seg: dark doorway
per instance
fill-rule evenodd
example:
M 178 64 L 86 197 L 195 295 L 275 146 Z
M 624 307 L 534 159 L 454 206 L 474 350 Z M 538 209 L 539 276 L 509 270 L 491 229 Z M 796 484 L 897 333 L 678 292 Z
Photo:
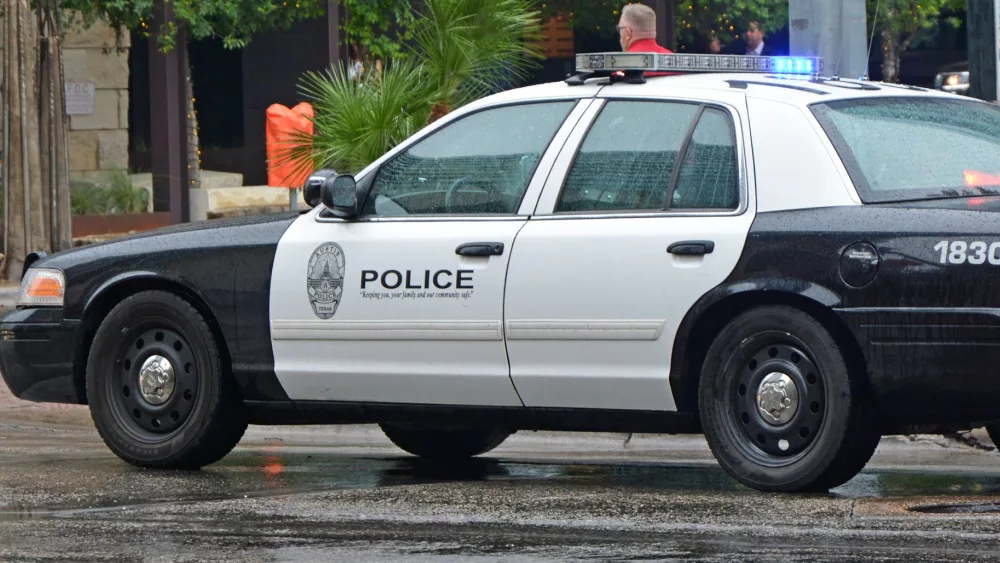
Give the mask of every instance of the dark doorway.
M 129 152 L 130 171 L 134 173 L 145 173 L 151 171 L 150 145 L 151 141 L 150 80 L 149 67 L 149 45 L 147 39 L 134 32 L 131 35 L 131 46 L 129 52 Z
M 198 121 L 203 169 L 232 172 L 242 172 L 244 139 L 243 122 L 242 51 L 224 49 L 221 40 L 212 38 L 192 42 L 188 45 L 193 90 Z M 130 168 L 133 173 L 150 172 L 151 116 L 150 98 L 149 41 L 133 33 L 129 57 L 129 146 Z
M 189 53 L 195 109 L 197 116 L 202 169 L 215 171 L 243 173 L 243 150 L 245 143 L 243 116 L 243 50 L 226 49 L 220 39 L 208 38 L 192 42 L 189 46 Z

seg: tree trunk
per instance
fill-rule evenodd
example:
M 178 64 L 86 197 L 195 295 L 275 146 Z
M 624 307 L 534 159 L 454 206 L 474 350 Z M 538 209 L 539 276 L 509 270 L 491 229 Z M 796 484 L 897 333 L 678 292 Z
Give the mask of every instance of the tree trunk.
M 898 81 L 901 57 L 900 56 L 901 51 L 898 42 L 898 38 L 890 31 L 887 30 L 882 32 L 883 62 L 882 67 L 883 81 L 887 83 L 894 83 Z
M 201 173 L 200 150 L 197 115 L 195 108 L 195 101 L 193 93 L 193 81 L 189 53 L 189 49 L 185 49 L 184 55 L 186 98 L 186 108 L 188 143 L 188 152 L 187 159 L 188 163 L 190 188 L 197 189 L 201 187 Z
M 450 113 L 451 109 L 450 104 L 446 101 L 442 100 L 435 103 L 432 107 L 427 120 L 427 126 Z
M 58 38 L 58 4 L 53 0 L 38 3 L 38 12 L 33 12 L 27 0 L 4 0 L 4 120 L 3 124 L 4 142 L 3 186 L 4 192 L 4 260 L 3 277 L 18 282 L 27 253 L 35 251 L 56 251 L 70 246 L 67 126 L 63 96 L 61 45 Z
M 59 0 L 49 0 L 45 5 L 40 18 L 42 40 L 40 64 L 41 87 L 40 112 L 42 141 L 40 147 L 41 151 L 42 173 L 47 185 L 43 195 L 51 251 L 68 250 L 72 244 L 68 158 L 68 118 L 65 105 L 64 74 L 61 38 Z
M 18 281 L 26 255 L 33 250 L 46 250 L 40 245 L 46 243 L 38 237 L 39 222 L 38 212 L 42 208 L 39 148 L 39 128 L 35 73 L 37 54 L 37 28 L 36 19 L 26 0 L 7 0 L 4 16 L 7 32 L 5 102 L 9 107 L 5 131 L 9 132 L 8 150 L 5 154 L 5 167 L 7 171 L 7 197 L 4 203 L 9 210 L 5 233 L 7 251 L 5 255 L 6 278 Z

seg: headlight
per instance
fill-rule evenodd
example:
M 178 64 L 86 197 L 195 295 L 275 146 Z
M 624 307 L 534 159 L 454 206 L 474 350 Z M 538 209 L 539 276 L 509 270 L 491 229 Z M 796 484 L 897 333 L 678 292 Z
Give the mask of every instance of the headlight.
M 946 74 L 939 74 L 936 80 L 936 87 L 944 91 L 954 93 L 959 93 L 967 91 L 970 87 L 969 80 L 969 72 L 965 72 Z
M 62 271 L 53 269 L 29 268 L 21 282 L 17 302 L 17 306 L 63 306 L 65 293 L 65 277 Z

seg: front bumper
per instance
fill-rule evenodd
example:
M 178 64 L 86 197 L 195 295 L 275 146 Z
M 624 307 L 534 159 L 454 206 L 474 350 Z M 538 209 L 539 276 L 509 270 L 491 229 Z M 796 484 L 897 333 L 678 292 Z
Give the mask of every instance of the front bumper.
M 0 373 L 13 394 L 17 397 L 28 401 L 79 404 L 83 402 L 75 386 L 73 364 L 76 333 L 81 321 L 64 319 L 62 309 L 50 308 L 13 310 L 0 319 Z

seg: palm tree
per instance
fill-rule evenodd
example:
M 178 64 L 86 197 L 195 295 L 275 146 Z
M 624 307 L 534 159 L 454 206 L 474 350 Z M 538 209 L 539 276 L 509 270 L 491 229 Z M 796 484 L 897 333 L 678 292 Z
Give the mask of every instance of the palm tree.
M 359 80 L 354 80 L 341 68 L 332 68 L 324 72 L 305 73 L 300 90 L 314 104 L 313 136 L 289 135 L 292 158 L 309 169 L 334 167 L 358 170 L 375 160 L 385 152 L 423 127 L 434 99 L 434 89 L 428 86 L 426 69 L 420 63 L 411 59 L 401 59 L 381 73 L 367 73 Z
M 525 0 L 427 0 L 423 17 L 418 21 L 415 36 L 417 46 L 414 53 L 424 64 L 433 83 L 438 89 L 432 114 L 445 115 L 452 106 L 459 106 L 493 92 L 501 90 L 514 79 L 523 78 L 541 55 L 537 42 L 541 31 L 541 16 L 533 7 L 533 2 Z
M 425 0 L 414 26 L 414 43 L 380 72 L 367 72 L 359 81 L 349 77 L 345 66 L 335 66 L 323 72 L 310 72 L 303 76 L 300 91 L 314 106 L 314 134 L 308 135 L 291 133 L 279 161 L 292 160 L 300 171 L 328 168 L 358 171 L 423 127 L 458 107 L 506 87 L 536 66 L 543 55 L 538 40 L 542 29 L 541 16 L 535 9 L 533 0 Z

